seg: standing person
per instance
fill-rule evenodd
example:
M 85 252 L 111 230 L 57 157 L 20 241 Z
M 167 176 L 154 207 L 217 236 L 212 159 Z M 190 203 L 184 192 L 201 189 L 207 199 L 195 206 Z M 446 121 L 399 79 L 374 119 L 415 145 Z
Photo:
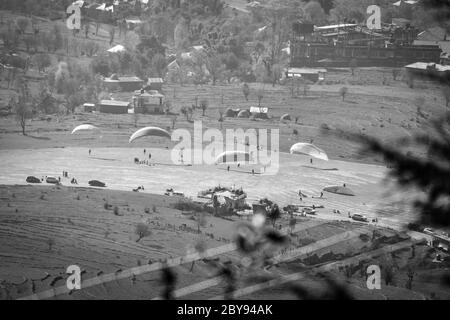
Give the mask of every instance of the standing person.
M 302 200 L 302 194 L 301 190 L 298 191 L 299 199 L 301 202 Z
M 151 158 L 151 153 L 149 153 L 149 161 Z
M 313 163 L 313 159 L 311 157 L 310 162 L 312 165 Z
M 230 171 L 230 166 L 228 165 L 227 167 L 227 171 Z
M 89 155 L 91 155 L 91 149 L 89 149 Z
M 322 193 L 321 191 L 320 198 L 323 198 L 323 192 Z
M 143 150 L 145 156 L 146 153 L 146 149 Z

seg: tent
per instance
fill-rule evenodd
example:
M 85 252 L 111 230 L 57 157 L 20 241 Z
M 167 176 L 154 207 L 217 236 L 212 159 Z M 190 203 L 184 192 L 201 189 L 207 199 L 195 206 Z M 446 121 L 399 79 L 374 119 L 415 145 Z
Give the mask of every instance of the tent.
M 120 45 L 117 45 L 107 50 L 108 52 L 113 53 L 118 53 L 126 51 L 125 47 L 119 44 Z
M 250 112 L 247 110 L 242 110 L 238 113 L 237 117 L 240 118 L 249 118 L 250 116 Z
M 230 108 L 226 109 L 225 113 L 225 117 L 236 117 L 238 115 L 241 110 L 240 109 L 234 110 Z

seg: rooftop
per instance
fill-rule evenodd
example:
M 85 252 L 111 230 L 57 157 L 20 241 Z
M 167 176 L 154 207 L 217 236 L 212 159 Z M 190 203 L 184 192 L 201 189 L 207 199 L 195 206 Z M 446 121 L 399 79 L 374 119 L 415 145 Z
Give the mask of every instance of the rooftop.
M 100 103 L 100 105 L 117 106 L 124 106 L 129 107 L 127 106 L 131 103 L 125 101 L 111 100 L 101 100 Z
M 430 68 L 434 68 L 439 72 L 450 72 L 450 66 L 437 64 L 433 63 L 418 62 L 405 66 L 405 68 L 421 70 L 426 70 Z
M 138 77 L 132 76 L 128 77 L 117 77 L 117 79 L 105 78 L 104 81 L 107 82 L 142 82 L 143 80 Z

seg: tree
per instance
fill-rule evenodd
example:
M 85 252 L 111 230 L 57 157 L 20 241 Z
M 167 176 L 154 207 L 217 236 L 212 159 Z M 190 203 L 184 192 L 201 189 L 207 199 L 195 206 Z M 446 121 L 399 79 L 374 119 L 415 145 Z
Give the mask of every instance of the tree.
M 39 72 L 43 71 L 44 73 L 46 68 L 50 67 L 51 63 L 51 59 L 49 55 L 47 54 L 39 54 L 35 55 L 35 61 Z
M 26 50 L 29 54 L 32 48 L 35 50 L 36 53 L 37 49 L 37 40 L 35 36 L 31 35 L 26 35 L 23 37 L 23 41 L 25 45 L 26 49 Z
M 276 221 L 281 217 L 281 213 L 279 208 L 277 204 L 273 204 L 270 209 L 267 216 L 272 222 L 273 227 L 275 227 Z
M 345 99 L 345 97 L 348 92 L 348 88 L 346 87 L 342 87 L 341 89 L 340 87 L 339 94 L 341 95 L 342 99 L 343 102 Z
M 137 127 L 139 119 L 139 113 L 134 110 L 133 117 L 134 122 L 134 126 Z
M 246 100 L 247 101 L 248 101 L 248 97 L 250 93 L 250 89 L 247 83 L 244 83 L 242 89 L 244 96 Z
M 202 110 L 202 116 L 205 116 L 206 109 L 208 108 L 208 104 L 209 104 L 207 99 L 202 99 L 200 102 L 200 107 Z
M 64 43 L 62 34 L 61 29 L 58 25 L 55 25 L 54 28 L 53 32 L 54 37 L 54 41 L 53 45 L 54 45 L 53 51 L 55 52 L 58 50 L 63 48 L 63 45 Z
M 278 64 L 276 64 L 272 66 L 272 75 L 271 73 L 272 81 L 272 86 L 274 87 L 275 85 L 280 79 L 282 75 L 283 68 L 282 65 Z
M 327 17 L 326 16 L 325 12 L 322 7 L 321 4 L 315 1 L 309 1 L 303 8 L 303 10 L 305 14 L 306 19 L 315 24 L 316 25 L 320 25 L 326 22 Z
M 29 19 L 25 18 L 18 18 L 16 22 L 17 26 L 22 34 L 24 34 L 26 31 L 30 23 Z
M 257 90 L 256 95 L 258 100 L 258 104 L 259 108 L 261 106 L 261 102 L 264 97 L 264 88 L 261 88 Z
M 164 56 L 160 54 L 156 54 L 152 59 L 152 67 L 159 77 L 163 77 L 166 72 L 167 63 L 165 58 Z
M 222 74 L 225 69 L 224 64 L 223 64 L 221 59 L 215 54 L 212 55 L 207 57 L 206 61 L 206 67 L 208 70 L 211 76 L 213 83 L 213 85 L 215 85 L 217 80 L 220 79 L 220 78 Z
M 32 114 L 31 97 L 29 93 L 28 83 L 23 77 L 17 78 L 17 89 L 19 93 L 18 97 L 18 101 L 13 101 L 13 109 L 15 113 L 15 117 L 17 122 L 20 126 L 22 130 L 22 135 L 26 135 L 25 128 L 26 130 L 26 123 L 27 119 L 31 118 Z
M 16 115 L 16 120 L 22 129 L 22 134 L 26 136 L 25 128 L 26 130 L 26 123 L 27 119 L 31 118 L 31 109 L 29 103 L 28 103 L 21 99 L 19 99 L 18 103 L 16 103 L 14 107 L 14 111 Z
M 354 59 L 351 59 L 349 66 L 351 70 L 352 76 L 354 76 L 355 69 L 359 66 L 358 65 L 357 59 L 353 58 Z
M 52 51 L 55 46 L 55 40 L 53 35 L 49 32 L 43 32 L 45 33 L 41 33 L 41 42 L 43 46 L 48 52 Z
M 151 233 L 147 224 L 143 223 L 138 223 L 136 227 L 135 232 L 138 237 L 139 238 L 135 241 L 138 242 L 143 238 L 148 236 L 152 234 Z

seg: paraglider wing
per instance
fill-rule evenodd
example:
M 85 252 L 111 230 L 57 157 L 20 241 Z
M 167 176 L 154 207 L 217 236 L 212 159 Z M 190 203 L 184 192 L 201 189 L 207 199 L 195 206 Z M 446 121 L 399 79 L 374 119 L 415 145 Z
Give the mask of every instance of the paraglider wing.
M 151 136 L 164 137 L 171 139 L 171 136 L 169 132 L 165 130 L 158 127 L 146 127 L 144 128 L 137 130 L 139 131 L 134 132 L 132 136 L 130 137 L 129 142 L 130 143 L 137 139 L 147 136 Z
M 315 158 L 320 159 L 327 161 L 328 161 L 328 157 L 326 153 L 321 149 L 312 144 L 308 143 L 297 143 L 292 146 L 291 145 L 290 152 L 292 154 L 301 154 L 310 156 Z
M 92 130 L 100 130 L 99 128 L 93 125 L 87 124 L 82 124 L 84 125 L 80 125 L 74 128 L 71 134 L 73 134 L 79 131 Z
M 215 162 L 216 164 L 221 163 L 228 163 L 245 162 L 249 162 L 251 161 L 251 157 L 250 153 L 242 151 L 227 151 L 222 153 L 217 156 Z

